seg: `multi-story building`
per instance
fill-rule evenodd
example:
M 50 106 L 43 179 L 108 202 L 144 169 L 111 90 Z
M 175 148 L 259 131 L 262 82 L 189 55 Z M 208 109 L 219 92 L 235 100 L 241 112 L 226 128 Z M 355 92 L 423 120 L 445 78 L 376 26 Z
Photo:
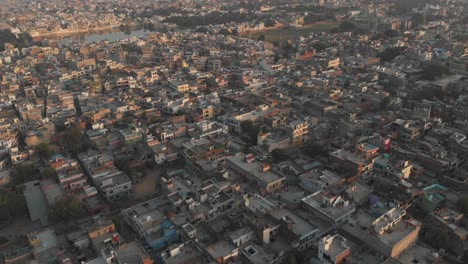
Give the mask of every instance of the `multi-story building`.
M 321 191 L 307 196 L 302 199 L 302 207 L 315 215 L 320 218 L 334 225 L 336 224 L 345 222 L 350 215 L 355 211 L 355 206 L 349 201 L 340 195 L 336 194 L 332 192 Z
M 319 243 L 318 253 L 318 257 L 322 264 L 338 264 L 345 263 L 348 256 L 350 256 L 350 248 L 347 244 L 346 239 L 339 235 L 328 235 L 322 238 Z
M 308 139 L 309 127 L 308 122 L 306 121 L 301 120 L 298 120 L 294 121 L 289 124 L 290 134 L 292 144 L 298 144 L 303 143 Z
M 256 183 L 262 192 L 272 192 L 283 187 L 284 182 L 286 177 L 282 173 L 271 170 L 271 164 L 266 163 L 262 164 L 255 160 L 254 156 L 251 154 L 244 155 L 238 154 L 225 160 L 229 172 L 234 173 L 251 181 Z

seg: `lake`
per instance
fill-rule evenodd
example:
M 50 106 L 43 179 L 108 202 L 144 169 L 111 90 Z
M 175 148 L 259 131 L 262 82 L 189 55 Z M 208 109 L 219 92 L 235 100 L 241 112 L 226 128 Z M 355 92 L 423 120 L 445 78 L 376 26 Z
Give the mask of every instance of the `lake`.
M 103 34 L 96 33 L 98 34 L 91 34 L 84 36 L 84 41 L 88 43 L 102 41 L 106 40 L 111 41 L 117 41 L 128 38 L 135 37 L 140 37 L 152 32 L 146 30 L 140 29 L 141 30 L 126 31 L 122 31 L 108 32 Z
M 258 39 L 262 34 L 265 38 L 265 41 L 277 44 L 282 41 L 292 40 L 298 38 L 298 37 L 307 35 L 311 33 L 329 32 L 332 28 L 338 26 L 338 23 L 334 22 L 321 22 L 296 28 L 294 27 L 290 27 L 279 29 L 272 29 L 266 30 L 262 32 L 256 32 L 248 34 L 244 34 L 244 36 L 253 39 Z
M 118 29 L 114 29 L 116 30 L 112 30 L 93 32 L 85 32 L 73 34 L 65 35 L 56 35 L 44 37 L 44 39 L 48 39 L 65 40 L 70 39 L 68 40 L 82 41 L 88 43 L 97 42 L 107 40 L 111 42 L 133 37 L 141 37 L 152 32 L 147 30 L 142 29 L 138 29 L 125 31 L 121 31 Z

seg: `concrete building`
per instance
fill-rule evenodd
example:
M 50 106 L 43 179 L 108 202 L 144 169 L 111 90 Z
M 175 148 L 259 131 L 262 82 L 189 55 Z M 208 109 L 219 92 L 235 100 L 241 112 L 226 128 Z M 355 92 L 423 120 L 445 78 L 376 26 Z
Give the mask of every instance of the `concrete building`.
M 285 176 L 278 172 L 272 171 L 270 164 L 262 164 L 256 160 L 252 154 L 243 155 L 238 153 L 237 155 L 226 159 L 226 164 L 228 169 L 230 173 L 234 173 L 238 175 L 246 178 L 251 181 L 256 183 L 261 190 L 265 192 L 272 192 L 278 189 L 282 188 L 285 180 Z
M 265 198 L 259 195 L 256 195 L 249 198 L 244 198 L 244 205 L 256 216 L 251 216 L 256 222 L 257 227 L 262 226 L 261 230 L 259 230 L 262 242 L 266 244 L 270 243 L 273 237 L 280 234 L 284 235 L 290 242 L 292 248 L 302 250 L 309 248 L 317 243 L 319 238 L 318 236 L 319 230 L 318 226 L 312 224 L 306 221 L 296 214 L 283 207 L 274 204 Z
M 133 228 L 140 238 L 141 238 L 152 248 L 156 250 L 162 249 L 178 241 L 179 241 L 179 235 L 173 223 L 164 213 L 161 209 L 168 202 L 162 202 L 160 199 L 156 198 L 123 210 L 121 211 L 127 223 Z
M 318 257 L 322 264 L 337 264 L 344 263 L 347 261 L 345 260 L 350 254 L 350 247 L 346 244 L 346 239 L 339 235 L 330 236 L 332 235 L 328 235 L 322 238 L 319 243 L 318 253 Z
M 316 169 L 299 175 L 300 185 L 306 190 L 312 193 L 318 192 L 334 186 L 345 180 L 343 178 L 332 172 L 328 170 L 320 170 Z
M 302 206 L 308 210 L 322 219 L 332 224 L 336 224 L 345 222 L 348 217 L 355 211 L 355 206 L 349 201 L 340 195 L 335 194 L 331 192 L 318 192 L 305 197 L 302 200 Z
M 309 125 L 307 121 L 301 120 L 298 120 L 294 121 L 289 124 L 290 134 L 292 144 L 298 144 L 303 143 L 308 139 L 309 129 Z

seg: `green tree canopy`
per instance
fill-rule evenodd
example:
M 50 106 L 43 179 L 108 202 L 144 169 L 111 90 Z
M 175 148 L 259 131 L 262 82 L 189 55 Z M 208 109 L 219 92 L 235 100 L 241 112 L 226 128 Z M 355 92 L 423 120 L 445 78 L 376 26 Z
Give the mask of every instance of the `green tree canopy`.
M 468 213 L 468 197 L 464 197 L 460 198 L 457 202 L 457 207 L 463 214 L 467 215 Z
M 448 229 L 444 226 L 442 226 L 426 225 L 424 232 L 423 230 L 422 240 L 429 245 L 438 250 L 438 249 L 442 248 L 446 249 L 448 244 L 449 233 Z
M 354 31 L 357 27 L 354 23 L 347 21 L 343 21 L 345 22 L 342 22 L 339 26 L 340 31 L 343 32 L 350 32 Z
M 321 155 L 326 155 L 327 153 L 327 151 L 325 147 L 319 144 L 308 142 L 301 148 L 302 152 L 312 158 L 314 158 Z
M 68 128 L 65 130 L 63 135 L 61 144 L 68 150 L 73 153 L 79 153 L 83 152 L 87 150 L 87 144 L 85 144 L 84 135 L 83 137 L 82 131 L 79 127 L 75 126 Z
M 381 62 L 389 62 L 396 58 L 398 56 L 403 54 L 406 48 L 404 47 L 391 47 L 384 50 L 384 51 L 379 54 L 379 59 L 380 57 Z
M 52 208 L 50 212 L 50 217 L 57 221 L 63 221 L 67 222 L 73 219 L 78 219 L 86 216 L 86 212 L 81 201 L 77 197 L 73 196 L 68 196 L 63 199 L 57 202 Z
M 14 167 L 14 183 L 17 184 L 22 184 L 35 179 L 36 173 L 36 171 L 32 165 L 26 164 L 16 164 Z
M 23 216 L 27 214 L 27 210 L 25 201 L 24 197 L 19 190 L 8 190 L 0 189 L 0 223 L 10 222 L 14 218 Z
M 274 149 L 271 153 L 274 161 L 277 162 L 285 161 L 285 160 L 289 159 L 289 156 L 284 150 L 280 149 Z
M 422 78 L 426 80 L 434 80 L 444 75 L 448 75 L 451 74 L 451 73 L 447 66 L 441 63 L 437 62 L 432 62 L 423 67 L 423 69 Z
M 57 173 L 55 169 L 49 166 L 45 168 L 41 171 L 41 177 L 44 179 L 56 179 L 57 177 Z
M 5 50 L 5 46 L 4 45 L 5 43 L 9 43 L 16 47 L 16 48 L 21 49 L 27 47 L 31 44 L 32 40 L 31 36 L 27 33 L 22 33 L 18 34 L 18 36 L 12 33 L 10 29 L 2 29 L 4 30 L 0 30 L 0 52 L 1 52 Z
M 241 123 L 241 129 L 243 134 L 247 137 L 248 141 L 248 143 L 252 145 L 256 145 L 257 143 L 257 136 L 260 131 L 260 126 L 255 124 L 251 121 L 245 121 Z
M 35 149 L 38 154 L 46 159 L 49 159 L 52 155 L 57 153 L 58 151 L 57 147 L 55 146 L 53 146 L 45 142 L 40 142 L 35 148 Z

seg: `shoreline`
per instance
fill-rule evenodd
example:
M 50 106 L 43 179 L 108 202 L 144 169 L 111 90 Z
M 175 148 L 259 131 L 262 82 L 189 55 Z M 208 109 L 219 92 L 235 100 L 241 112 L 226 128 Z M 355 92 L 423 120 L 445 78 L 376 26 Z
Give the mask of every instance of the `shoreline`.
M 42 33 L 33 35 L 30 32 L 32 38 L 37 37 L 42 37 L 59 36 L 63 36 L 79 34 L 86 33 L 96 33 L 108 31 L 112 31 L 116 29 L 119 29 L 115 31 L 121 31 L 123 30 L 119 30 L 120 26 L 111 26 L 109 27 L 104 27 L 88 29 L 81 29 L 70 31 L 50 32 L 46 33 Z M 125 29 L 137 30 L 140 28 L 137 26 L 133 26 L 129 27 L 125 27 Z
M 242 37 L 247 36 L 250 34 L 264 33 L 277 30 L 281 30 L 286 29 L 291 26 L 284 26 L 282 27 L 276 27 L 268 28 L 260 30 L 255 30 L 243 32 L 238 35 Z M 338 25 L 338 22 L 332 21 L 319 21 L 317 22 L 316 22 L 299 26 L 295 26 L 296 29 L 304 29 L 311 28 L 318 25 L 334 25 L 334 24 Z

